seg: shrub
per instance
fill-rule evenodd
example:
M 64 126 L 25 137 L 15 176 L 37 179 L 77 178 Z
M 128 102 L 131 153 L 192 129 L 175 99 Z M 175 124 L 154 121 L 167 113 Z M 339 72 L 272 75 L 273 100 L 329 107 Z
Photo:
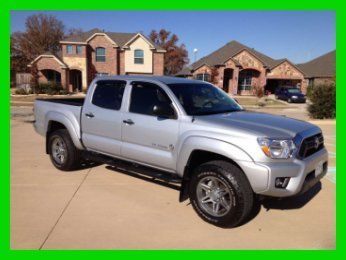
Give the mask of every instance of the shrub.
M 264 89 L 262 87 L 255 85 L 253 88 L 253 93 L 256 97 L 261 98 L 264 96 Z
M 311 117 L 316 119 L 335 118 L 336 116 L 336 85 L 332 84 L 328 85 L 317 85 L 313 87 L 309 96 L 311 103 L 308 107 L 308 110 Z
M 50 83 L 44 83 L 40 84 L 36 85 L 38 86 L 33 87 L 35 95 L 36 94 L 42 94 L 55 95 L 59 94 L 64 90 L 60 84 Z
M 20 95 L 28 95 L 29 94 L 24 88 L 20 88 L 15 90 L 15 94 Z

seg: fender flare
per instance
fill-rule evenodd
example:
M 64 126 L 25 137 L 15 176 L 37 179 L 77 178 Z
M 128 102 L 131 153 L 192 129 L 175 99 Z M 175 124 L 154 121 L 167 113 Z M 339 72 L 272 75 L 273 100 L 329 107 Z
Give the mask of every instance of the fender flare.
M 83 149 L 83 146 L 80 139 L 81 138 L 80 131 L 79 122 L 73 117 L 71 118 L 73 118 L 75 122 L 73 122 L 65 115 L 61 113 L 53 111 L 46 113 L 45 124 L 44 128 L 46 133 L 48 133 L 48 129 L 50 121 L 55 121 L 60 123 L 65 126 L 70 135 L 71 138 L 75 146 L 79 149 Z
M 184 140 L 183 144 L 182 144 L 179 152 L 179 156 L 177 162 L 177 171 L 178 175 L 183 176 L 185 171 L 185 168 L 188 164 L 188 162 L 193 151 L 197 150 L 201 150 L 205 151 L 210 152 L 224 156 L 234 161 L 248 161 L 253 162 L 252 158 L 249 154 L 239 147 L 230 143 L 224 141 L 216 138 L 195 135 L 194 136 L 190 136 Z

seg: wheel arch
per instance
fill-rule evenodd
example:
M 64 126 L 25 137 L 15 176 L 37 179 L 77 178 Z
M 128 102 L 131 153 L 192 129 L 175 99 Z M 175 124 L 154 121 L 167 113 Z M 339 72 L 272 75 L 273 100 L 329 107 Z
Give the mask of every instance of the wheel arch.
M 80 138 L 80 134 L 79 132 L 71 121 L 64 115 L 60 113 L 53 112 L 47 114 L 45 122 L 46 122 L 45 128 L 46 130 L 46 153 L 48 153 L 48 143 L 49 135 L 53 132 L 59 129 L 66 129 L 68 132 L 75 146 L 79 149 L 83 149 L 82 142 L 81 144 Z
M 177 172 L 182 178 L 182 183 L 179 200 L 181 202 L 188 198 L 190 177 L 191 177 L 193 173 L 193 169 L 199 165 L 206 162 L 216 160 L 222 160 L 231 163 L 237 167 L 244 172 L 244 171 L 236 161 L 253 161 L 249 154 L 248 154 L 240 148 L 236 146 L 226 142 L 219 140 L 211 138 L 197 137 L 192 137 L 185 141 L 183 147 L 180 152 L 180 155 L 177 161 Z M 246 174 L 243 175 L 247 178 Z

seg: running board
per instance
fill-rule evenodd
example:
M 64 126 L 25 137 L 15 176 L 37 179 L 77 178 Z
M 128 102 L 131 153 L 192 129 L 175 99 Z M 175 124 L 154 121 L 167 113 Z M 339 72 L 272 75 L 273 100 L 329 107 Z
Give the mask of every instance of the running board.
M 96 162 L 109 165 L 116 169 L 138 175 L 144 175 L 151 178 L 160 180 L 165 182 L 179 184 L 182 182 L 182 179 L 178 176 L 174 174 L 149 167 L 140 165 L 140 164 L 124 161 L 119 159 L 115 159 L 109 156 L 104 155 L 91 152 L 86 152 L 83 156 L 85 159 Z

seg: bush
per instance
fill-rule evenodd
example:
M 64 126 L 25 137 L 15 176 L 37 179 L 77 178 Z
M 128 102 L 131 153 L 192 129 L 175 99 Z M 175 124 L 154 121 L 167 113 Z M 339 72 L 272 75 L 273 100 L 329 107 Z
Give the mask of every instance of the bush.
M 25 89 L 21 88 L 15 90 L 15 94 L 20 95 L 28 95 L 29 94 Z
M 36 94 L 42 94 L 55 95 L 59 94 L 64 90 L 61 85 L 53 83 L 47 83 L 43 84 L 39 84 L 35 86 L 33 86 L 34 92 Z
M 311 103 L 308 108 L 309 113 L 311 117 L 316 119 L 335 118 L 336 116 L 336 85 L 332 84 L 328 85 L 317 85 L 312 88 L 310 94 L 309 92 L 309 96 Z

